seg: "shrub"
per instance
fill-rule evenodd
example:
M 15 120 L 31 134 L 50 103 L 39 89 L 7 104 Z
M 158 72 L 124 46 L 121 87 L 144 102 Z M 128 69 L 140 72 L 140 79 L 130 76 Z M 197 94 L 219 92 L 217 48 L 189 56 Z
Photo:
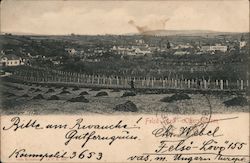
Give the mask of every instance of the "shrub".
M 69 100 L 67 101 L 72 102 L 82 102 L 87 103 L 90 101 L 83 96 L 78 96 L 80 97 L 72 98 Z
M 22 97 L 29 97 L 29 95 L 27 94 L 23 94 Z
M 44 98 L 41 94 L 37 94 L 39 95 L 33 97 L 32 99 L 44 99 Z
M 166 102 L 172 102 L 180 100 L 184 100 L 191 99 L 187 94 L 183 93 L 177 93 L 179 94 L 175 94 L 169 97 L 165 97 L 159 101 Z
M 51 89 L 47 89 L 49 90 L 45 93 L 50 93 L 55 92 L 55 90 L 50 88 Z
M 84 91 L 79 94 L 80 95 L 86 95 L 90 94 L 86 91 Z
M 60 98 L 58 96 L 54 95 L 53 95 L 47 100 L 60 100 Z
M 75 87 L 71 90 L 74 91 L 80 90 L 79 89 L 79 87 Z
M 247 106 L 248 104 L 248 102 L 246 98 L 241 96 L 239 97 L 235 97 L 229 100 L 222 102 L 224 103 L 226 107 L 235 106 Z
M 106 96 L 108 96 L 108 93 L 104 91 L 100 91 L 102 92 L 98 92 L 95 97 Z
M 137 106 L 132 102 L 130 101 L 129 101 L 125 102 L 126 103 L 116 105 L 115 108 L 112 109 L 116 111 L 133 112 L 137 112 L 138 110 Z
M 134 96 L 136 96 L 136 93 L 131 91 L 132 92 L 124 92 L 122 96 L 121 97 Z
M 34 92 L 40 92 L 42 90 L 40 89 L 37 88 L 37 90 L 36 88 Z

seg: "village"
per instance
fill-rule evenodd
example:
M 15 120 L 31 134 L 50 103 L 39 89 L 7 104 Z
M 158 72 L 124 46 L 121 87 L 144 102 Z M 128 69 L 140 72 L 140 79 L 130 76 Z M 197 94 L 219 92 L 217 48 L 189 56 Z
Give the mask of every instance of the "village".
M 142 57 L 151 59 L 158 58 L 163 58 L 169 56 L 175 56 L 180 57 L 185 56 L 214 55 L 218 54 L 223 55 L 228 55 L 246 53 L 249 45 L 243 34 L 238 38 L 234 39 L 224 36 L 219 36 L 212 38 L 201 38 L 205 41 L 195 40 L 173 40 L 178 37 L 181 39 L 186 37 L 182 36 L 169 37 L 145 36 L 140 37 L 124 36 L 100 36 L 107 40 L 94 42 L 97 38 L 86 37 L 90 41 L 86 43 L 82 43 L 84 38 L 84 36 L 77 36 L 71 35 L 72 39 L 71 44 L 67 44 L 63 41 L 59 39 L 55 39 L 48 37 L 46 41 L 44 38 L 26 36 L 29 43 L 20 43 L 21 47 L 15 49 L 15 45 L 9 44 L 3 44 L 3 47 L 1 51 L 1 66 L 8 66 L 29 65 L 32 61 L 40 59 L 43 60 L 50 61 L 55 65 L 63 64 L 63 58 L 65 56 L 78 58 L 84 62 L 99 62 L 103 59 L 111 56 L 122 59 L 129 58 L 138 58 Z M 60 48 L 60 50 L 53 54 L 44 54 L 45 50 L 55 51 L 49 47 L 54 44 L 64 44 Z M 6 34 L 0 37 L 6 37 L 15 41 L 15 36 Z M 40 45 L 40 50 L 42 47 L 41 53 L 37 52 L 34 52 L 34 48 Z M 16 38 L 21 37 L 22 36 L 16 36 Z M 49 46 L 45 47 L 47 43 Z M 54 46 L 53 48 L 59 48 Z

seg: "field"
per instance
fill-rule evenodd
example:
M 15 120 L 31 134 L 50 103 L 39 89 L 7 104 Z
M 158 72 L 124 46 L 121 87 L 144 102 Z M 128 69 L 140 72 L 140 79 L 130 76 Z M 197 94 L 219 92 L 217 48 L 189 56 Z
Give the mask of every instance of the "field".
M 127 90 L 98 89 L 69 87 L 23 83 L 15 83 L 3 81 L 2 80 L 0 88 L 2 93 L 0 114 L 23 114 L 30 115 L 63 114 L 105 114 L 109 115 L 130 114 L 154 114 L 159 112 L 173 114 L 206 114 L 209 110 L 211 104 L 212 113 L 248 112 L 249 108 L 248 105 L 238 106 L 226 106 L 223 102 L 239 96 L 235 94 L 195 94 L 187 93 L 190 99 L 173 101 L 174 102 L 162 102 L 161 99 L 172 96 L 174 93 L 164 94 L 152 94 L 138 93 L 134 96 L 121 97 Z M 113 109 L 118 105 L 124 103 L 130 101 L 135 104 L 138 110 L 132 113 L 127 111 L 117 111 Z M 81 92 L 84 92 L 85 102 L 73 102 L 69 100 L 78 97 Z M 100 96 L 96 96 L 98 92 L 106 92 L 108 95 Z M 59 99 L 49 100 L 54 94 Z M 240 95 L 246 98 L 249 104 L 249 96 Z

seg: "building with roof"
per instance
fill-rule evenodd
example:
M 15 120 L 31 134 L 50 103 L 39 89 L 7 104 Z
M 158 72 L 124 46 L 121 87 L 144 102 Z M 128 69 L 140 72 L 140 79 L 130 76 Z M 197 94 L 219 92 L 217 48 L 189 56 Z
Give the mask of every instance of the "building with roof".
M 187 51 L 177 51 L 173 54 L 176 55 L 180 56 L 185 55 L 189 55 L 191 53 Z
M 67 51 L 70 56 L 74 56 L 77 52 L 74 48 L 66 48 L 65 50 Z
M 9 55 L 5 55 L 1 57 L 0 64 L 2 66 L 16 66 L 23 65 L 24 63 L 21 57 L 17 57 L 16 55 L 12 54 L 7 54 Z
M 240 41 L 239 40 L 239 45 L 240 49 L 241 49 L 247 45 L 247 43 L 243 35 L 242 34 Z
M 204 51 L 202 52 L 207 51 L 207 52 L 210 51 L 217 51 L 226 52 L 228 50 L 227 46 L 219 45 L 216 45 L 212 46 L 203 46 L 201 47 L 201 51 Z

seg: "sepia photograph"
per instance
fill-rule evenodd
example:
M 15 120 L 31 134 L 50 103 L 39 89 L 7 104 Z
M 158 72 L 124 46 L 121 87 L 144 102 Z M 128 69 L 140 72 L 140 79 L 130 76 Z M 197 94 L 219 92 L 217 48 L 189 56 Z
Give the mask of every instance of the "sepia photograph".
M 6 163 L 63 162 L 75 163 L 82 162 L 112 162 L 121 163 L 125 162 L 176 163 L 249 163 L 249 133 L 250 129 L 249 108 L 250 101 L 249 80 L 250 43 L 249 30 L 249 0 L 135 0 L 1 0 L 0 5 L 0 162 Z
M 105 2 L 95 1 L 14 1 L 3 0 L 1 4 L 1 101 L 1 114 L 8 114 L 122 114 L 127 112 L 140 113 L 168 112 L 175 114 L 193 114 L 205 112 L 209 102 L 213 105 L 215 113 L 236 112 L 247 112 L 249 101 L 249 67 L 249 18 L 247 1 L 241 1 L 236 3 L 232 1 L 202 2 L 193 1 L 189 2 L 185 1 L 109 1 Z

